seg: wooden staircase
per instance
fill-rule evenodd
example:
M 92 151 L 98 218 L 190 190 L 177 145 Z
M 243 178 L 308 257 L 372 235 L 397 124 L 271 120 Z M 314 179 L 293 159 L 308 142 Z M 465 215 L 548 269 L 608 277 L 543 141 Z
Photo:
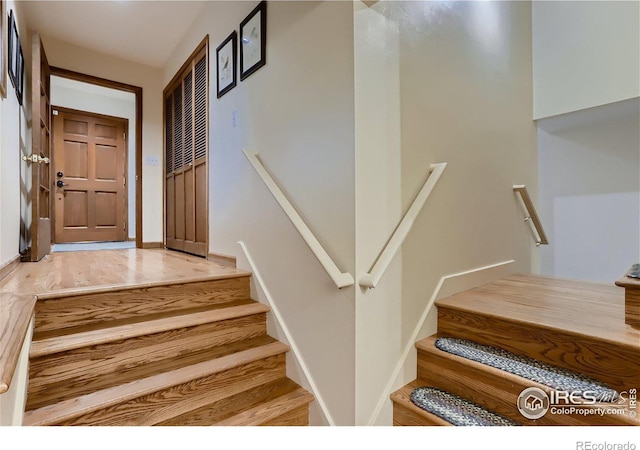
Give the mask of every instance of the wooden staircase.
M 280 425 L 308 425 L 311 394 L 286 377 L 285 353 L 290 349 L 266 334 L 266 314 L 269 308 L 249 298 L 249 274 L 241 274 L 219 279 L 193 282 L 176 282 L 150 287 L 126 287 L 94 293 L 53 295 L 39 300 L 36 305 L 34 334 L 30 355 L 30 370 L 25 425 Z
M 547 412 L 543 417 L 533 420 L 524 417 L 517 408 L 517 397 L 527 387 L 537 387 L 550 394 L 550 388 L 512 374 L 438 349 L 434 344 L 437 337 L 451 337 L 464 339 L 499 348 L 549 364 L 586 375 L 607 384 L 627 398 L 640 389 L 640 331 L 625 323 L 624 291 L 620 288 L 594 283 L 568 281 L 530 275 L 515 275 L 508 278 L 437 301 L 438 313 L 438 333 L 416 343 L 418 354 L 417 379 L 392 394 L 394 425 L 452 425 L 447 421 L 420 408 L 411 402 L 410 395 L 414 388 L 424 386 L 434 387 L 459 396 L 495 413 L 524 425 L 639 425 L 640 405 L 627 401 L 623 403 L 605 403 L 580 407 L 583 413 L 561 414 Z

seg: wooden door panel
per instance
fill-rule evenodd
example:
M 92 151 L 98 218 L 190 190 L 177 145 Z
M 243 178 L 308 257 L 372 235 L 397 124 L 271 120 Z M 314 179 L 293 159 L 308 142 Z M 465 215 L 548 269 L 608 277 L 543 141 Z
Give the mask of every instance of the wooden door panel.
M 45 51 L 38 33 L 34 33 L 32 38 L 31 107 L 32 113 L 31 152 L 39 161 L 26 163 L 31 165 L 31 189 L 29 195 L 31 206 L 31 220 L 29 232 L 31 241 L 31 246 L 26 260 L 39 261 L 50 252 L 51 236 L 50 203 L 51 199 L 50 168 L 49 162 L 51 157 L 50 150 L 51 130 L 50 97 L 50 70 Z
M 185 188 L 185 194 L 184 205 L 185 211 L 184 215 L 185 229 L 185 240 L 195 242 L 195 209 L 193 191 L 194 193 L 194 176 L 192 168 L 184 171 Z
M 175 189 L 175 199 L 174 203 L 175 207 L 175 239 L 180 240 L 185 240 L 185 191 L 184 172 L 175 175 L 174 183 Z
M 59 108 L 54 120 L 55 128 L 54 150 L 56 155 L 56 173 L 62 173 L 65 186 L 56 188 L 56 242 L 121 241 L 126 238 L 126 199 L 125 178 L 126 153 L 124 131 L 126 127 L 126 120 L 85 113 L 68 111 Z
M 207 189 L 208 185 L 207 174 L 207 165 L 201 163 L 195 167 L 195 206 L 196 210 L 195 217 L 196 221 L 195 228 L 195 241 L 205 243 L 207 239 L 208 230 L 207 227 Z

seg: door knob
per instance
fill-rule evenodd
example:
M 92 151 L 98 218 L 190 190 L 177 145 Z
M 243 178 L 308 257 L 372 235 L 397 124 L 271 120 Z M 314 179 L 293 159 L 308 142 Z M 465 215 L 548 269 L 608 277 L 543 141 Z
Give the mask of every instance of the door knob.
M 59 178 L 61 178 L 65 175 L 61 172 L 57 172 L 57 177 Z
M 57 187 L 61 188 L 65 186 L 68 186 L 68 184 L 65 184 L 62 180 L 58 180 L 56 183 Z

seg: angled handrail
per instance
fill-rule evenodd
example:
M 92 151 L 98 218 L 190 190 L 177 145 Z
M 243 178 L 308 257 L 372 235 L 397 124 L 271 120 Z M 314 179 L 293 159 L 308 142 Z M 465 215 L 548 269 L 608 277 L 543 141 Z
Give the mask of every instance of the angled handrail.
M 400 248 L 411 229 L 416 219 L 445 169 L 448 163 L 437 163 L 430 166 L 429 171 L 429 175 L 425 183 L 392 235 L 387 244 L 378 257 L 370 271 L 362 276 L 359 281 L 360 286 L 365 287 L 370 289 L 376 287 L 395 255 Z
M 514 185 L 513 187 L 514 191 L 520 195 L 524 211 L 527 215 L 523 221 L 531 223 L 531 230 L 534 235 L 534 239 L 536 240 L 536 246 L 545 245 L 549 244 L 547 237 L 545 233 L 540 219 L 537 213 L 536 209 L 528 192 L 526 185 Z
M 354 279 L 350 273 L 340 271 L 332 259 L 300 216 L 272 177 L 262 163 L 257 154 L 248 153 L 244 148 L 243 151 L 245 155 L 283 210 L 296 229 L 312 251 L 329 276 L 339 289 L 354 285 Z

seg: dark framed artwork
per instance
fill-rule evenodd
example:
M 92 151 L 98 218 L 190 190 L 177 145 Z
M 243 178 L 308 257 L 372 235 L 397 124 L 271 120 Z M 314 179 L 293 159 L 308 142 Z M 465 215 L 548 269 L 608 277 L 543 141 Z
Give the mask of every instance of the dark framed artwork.
M 235 30 L 216 48 L 217 64 L 217 98 L 221 97 L 236 86 L 237 82 L 237 33 Z
M 14 86 L 19 104 L 22 105 L 23 101 L 24 64 L 24 58 L 13 12 L 12 10 L 9 19 L 9 49 L 8 53 L 9 61 L 8 66 L 9 76 Z
M 7 38 L 8 34 L 7 29 L 7 23 L 6 4 L 5 0 L 0 0 L 0 96 L 6 99 L 7 93 L 7 87 L 8 53 Z
M 257 6 L 240 24 L 240 79 L 244 80 L 266 64 L 266 1 L 262 1 Z

